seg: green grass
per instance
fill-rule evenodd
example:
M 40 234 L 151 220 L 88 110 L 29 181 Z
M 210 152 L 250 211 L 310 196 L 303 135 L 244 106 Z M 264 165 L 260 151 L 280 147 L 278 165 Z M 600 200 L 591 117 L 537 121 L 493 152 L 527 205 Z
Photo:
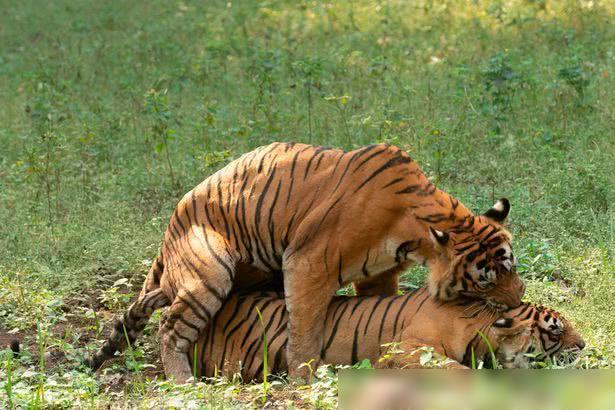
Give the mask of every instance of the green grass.
M 288 1 L 256 2 L 112 2 L 27 0 L 5 3 L 0 21 L 0 316 L 0 331 L 18 329 L 36 356 L 36 324 L 45 336 L 45 348 L 63 352 L 66 366 L 76 363 L 86 340 L 94 346 L 111 317 L 123 307 L 138 288 L 159 245 L 173 206 L 182 194 L 226 162 L 255 147 L 272 141 L 293 140 L 346 148 L 384 141 L 399 145 L 417 160 L 435 183 L 478 212 L 488 208 L 498 196 L 507 196 L 513 204 L 510 226 L 521 271 L 528 284 L 527 298 L 559 309 L 577 325 L 593 349 L 588 366 L 612 366 L 615 359 L 615 326 L 612 293 L 615 288 L 614 236 L 615 84 L 615 4 L 611 1 L 580 2 L 571 0 L 513 1 L 341 1 L 330 4 Z M 74 370 L 64 382 L 46 363 L 47 378 L 22 373 L 39 362 L 34 359 L 20 368 L 13 362 L 12 401 L 33 404 L 42 379 L 46 404 L 56 400 L 52 381 L 72 387 L 61 394 L 70 404 L 76 396 L 97 405 L 114 399 L 105 389 L 111 382 Z M 175 390 L 137 376 L 118 390 L 134 400 L 157 400 Z M 150 334 L 143 361 L 156 362 L 155 338 Z M 424 272 L 416 269 L 404 279 L 414 285 L 421 283 Z M 224 399 L 223 388 L 208 393 Z

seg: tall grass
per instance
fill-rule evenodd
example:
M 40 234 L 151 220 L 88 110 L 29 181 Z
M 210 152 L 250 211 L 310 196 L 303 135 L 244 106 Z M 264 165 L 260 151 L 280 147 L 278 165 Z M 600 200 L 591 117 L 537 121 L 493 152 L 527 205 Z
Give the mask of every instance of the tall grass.
M 266 401 L 267 396 L 269 387 L 269 383 L 268 378 L 269 374 L 268 363 L 268 347 L 266 331 L 264 320 L 259 308 L 255 307 L 258 316 L 262 331 L 262 338 L 263 354 L 262 352 L 263 363 L 262 365 L 263 369 L 262 373 L 263 379 L 263 384 L 262 382 L 263 390 L 263 400 Z

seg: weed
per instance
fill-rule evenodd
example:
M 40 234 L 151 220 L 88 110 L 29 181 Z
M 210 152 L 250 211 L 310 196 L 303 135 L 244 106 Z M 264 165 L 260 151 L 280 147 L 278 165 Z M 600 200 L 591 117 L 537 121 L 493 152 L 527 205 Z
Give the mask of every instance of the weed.
M 35 174 L 40 182 L 46 199 L 48 224 L 51 228 L 53 237 L 54 227 L 54 219 L 59 209 L 60 175 L 61 164 L 59 157 L 62 147 L 61 139 L 58 130 L 58 125 L 65 118 L 57 106 L 60 98 L 59 93 L 51 84 L 43 80 L 35 80 L 29 87 L 31 96 L 25 110 L 31 120 L 34 136 L 37 142 L 28 147 L 26 151 L 28 166 L 26 171 Z
M 298 72 L 303 81 L 303 86 L 306 90 L 307 110 L 308 134 L 308 142 L 311 143 L 313 138 L 312 135 L 312 122 L 313 100 L 312 94 L 318 81 L 323 69 L 323 63 L 321 59 L 317 58 L 307 58 L 309 59 L 299 60 L 293 63 L 293 66 Z
M 513 98 L 520 82 L 520 76 L 513 68 L 507 54 L 499 52 L 490 57 L 485 66 L 481 72 L 481 76 L 485 91 L 486 99 L 484 106 L 488 113 L 494 117 L 496 125 L 494 130 L 496 134 L 501 134 L 501 124 L 507 120 L 507 115 L 512 109 Z
M 263 400 L 266 400 L 268 392 L 269 386 L 268 375 L 269 377 L 268 370 L 268 346 L 266 332 L 265 324 L 260 309 L 256 306 L 256 310 L 259 320 L 263 334 L 262 338 L 263 352 L 263 370 L 262 374 L 263 380 L 262 387 L 263 385 Z
M 487 347 L 491 357 L 492 368 L 497 370 L 498 366 L 498 362 L 495 353 L 491 344 L 487 337 L 484 334 L 484 333 L 479 330 L 478 329 L 478 333 L 485 343 Z
M 172 122 L 172 118 L 168 103 L 167 89 L 161 90 L 151 89 L 145 93 L 144 100 L 144 104 L 145 112 L 149 114 L 152 122 L 151 129 L 153 135 L 154 147 L 155 151 L 159 153 L 164 151 L 165 158 L 167 163 L 172 188 L 179 188 L 173 169 L 171 157 L 169 150 L 169 144 L 175 137 L 176 131 L 171 126 Z
M 349 103 L 352 97 L 348 95 L 343 95 L 339 96 L 329 95 L 331 96 L 324 97 L 325 101 L 330 102 L 337 110 L 342 121 L 344 131 L 346 139 L 345 146 L 347 149 L 351 149 L 352 145 L 352 136 L 350 131 L 348 119 Z
M 4 388 L 7 396 L 8 408 L 12 410 L 14 408 L 13 399 L 13 358 L 14 354 L 12 350 L 6 349 L 1 352 L 5 356 L 6 376 L 6 380 L 4 384 Z

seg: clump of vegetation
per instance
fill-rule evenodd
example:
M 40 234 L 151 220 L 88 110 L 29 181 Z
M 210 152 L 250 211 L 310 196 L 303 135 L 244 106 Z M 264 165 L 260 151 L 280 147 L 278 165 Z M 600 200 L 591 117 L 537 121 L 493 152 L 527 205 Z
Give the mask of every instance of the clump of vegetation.
M 521 81 L 520 76 L 512 67 L 509 57 L 505 54 L 499 52 L 491 56 L 481 72 L 481 76 L 485 91 L 486 100 L 484 104 L 485 110 L 495 119 L 495 126 L 494 130 L 498 135 L 501 131 L 502 125 L 507 119 L 507 114 L 511 112 L 513 107 L 513 99 Z
M 150 114 L 152 123 L 151 128 L 152 134 L 151 142 L 152 140 L 154 148 L 157 153 L 164 152 L 166 162 L 172 187 L 177 189 L 178 183 L 173 168 L 173 163 L 170 152 L 169 147 L 170 142 L 174 140 L 176 132 L 171 126 L 172 118 L 168 103 L 168 90 L 166 89 L 159 91 L 155 89 L 151 89 L 144 95 L 144 106 L 146 113 Z

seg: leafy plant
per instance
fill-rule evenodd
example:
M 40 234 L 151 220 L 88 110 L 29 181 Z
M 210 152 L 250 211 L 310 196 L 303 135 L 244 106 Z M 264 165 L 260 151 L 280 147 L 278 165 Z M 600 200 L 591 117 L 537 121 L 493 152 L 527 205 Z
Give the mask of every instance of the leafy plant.
M 150 115 L 151 121 L 151 130 L 154 137 L 154 148 L 157 153 L 164 151 L 172 187 L 178 189 L 178 184 L 173 169 L 169 146 L 170 142 L 175 139 L 176 131 L 171 127 L 172 123 L 172 118 L 168 103 L 167 88 L 161 91 L 154 89 L 150 89 L 145 93 L 144 100 L 144 104 L 145 112 Z
M 303 81 L 303 86 L 306 91 L 307 107 L 308 135 L 308 142 L 312 143 L 312 122 L 313 100 L 312 94 L 315 89 L 323 69 L 323 61 L 319 58 L 308 58 L 303 60 L 299 60 L 293 63 L 293 66 L 298 72 Z
M 325 101 L 329 102 L 335 107 L 339 114 L 342 121 L 344 131 L 346 138 L 345 144 L 347 149 L 350 149 L 352 146 L 352 137 L 350 132 L 348 116 L 349 114 L 349 102 L 351 101 L 352 97 L 348 95 L 334 96 L 336 95 L 332 95 L 324 97 Z
M 48 224 L 51 228 L 53 236 L 54 226 L 54 220 L 59 208 L 60 177 L 61 167 L 60 154 L 63 148 L 61 137 L 58 131 L 58 125 L 64 119 L 64 115 L 58 107 L 62 98 L 59 92 L 48 81 L 35 79 L 29 86 L 30 97 L 25 110 L 31 121 L 36 143 L 26 149 L 27 172 L 34 174 L 40 182 L 46 199 Z
M 587 103 L 587 90 L 591 82 L 592 77 L 590 72 L 584 64 L 579 56 L 573 55 L 572 57 L 568 58 L 563 66 L 559 68 L 557 76 L 559 80 L 564 82 L 564 83 L 575 91 L 577 99 L 576 98 L 577 105 L 582 106 Z
M 129 283 L 127 278 L 121 278 L 116 281 L 108 288 L 102 291 L 99 298 L 102 303 L 110 310 L 115 311 L 119 310 L 127 305 L 131 299 L 131 295 L 128 291 L 129 289 Z
M 490 57 L 480 73 L 484 88 L 485 96 L 484 108 L 493 116 L 496 122 L 495 131 L 498 135 L 501 131 L 501 123 L 507 120 L 506 114 L 511 111 L 512 107 L 513 98 L 521 80 L 520 76 L 513 68 L 509 58 L 506 54 L 499 52 Z
M 231 150 L 223 150 L 221 151 L 210 151 L 206 152 L 201 156 L 202 166 L 203 172 L 208 173 L 212 171 L 220 168 L 229 161 L 232 156 Z
M 9 349 L 4 349 L 6 350 L 1 351 L 2 355 L 0 355 L 5 357 L 6 376 L 6 380 L 4 384 L 4 388 L 7 396 L 8 408 L 12 410 L 14 408 L 13 399 L 13 355 L 14 355 L 13 351 Z

